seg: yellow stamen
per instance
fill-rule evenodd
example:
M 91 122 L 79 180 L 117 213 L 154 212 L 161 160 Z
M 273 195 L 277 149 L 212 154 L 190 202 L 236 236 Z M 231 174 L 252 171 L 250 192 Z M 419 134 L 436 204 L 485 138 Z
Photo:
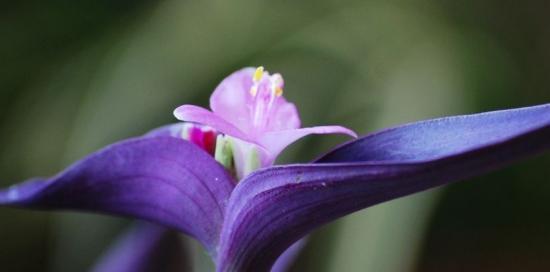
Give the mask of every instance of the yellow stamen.
M 261 80 L 262 76 L 263 76 L 264 68 L 263 66 L 259 66 L 256 70 L 253 76 L 253 81 L 257 82 Z
M 278 97 L 282 96 L 283 92 L 283 89 L 279 87 L 276 87 L 275 90 L 275 95 Z

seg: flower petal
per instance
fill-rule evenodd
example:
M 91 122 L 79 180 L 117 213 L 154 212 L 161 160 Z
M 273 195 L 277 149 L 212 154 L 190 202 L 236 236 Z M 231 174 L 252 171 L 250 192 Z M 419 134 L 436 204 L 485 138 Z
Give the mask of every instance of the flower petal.
M 151 221 L 185 232 L 196 238 L 214 255 L 218 237 L 227 199 L 233 187 L 233 182 L 227 172 L 212 158 L 198 147 L 186 141 L 170 137 L 154 137 L 126 140 L 107 147 L 86 157 L 52 178 L 36 179 L 13 186 L 0 192 L 0 205 L 26 208 L 49 209 L 67 209 L 106 213 L 138 218 Z
M 190 263 L 186 259 L 185 249 L 182 240 L 178 238 L 178 234 L 165 228 L 144 222 L 135 225 L 129 231 L 119 238 L 116 242 L 101 258 L 91 271 L 96 272 L 132 272 L 185 271 L 189 270 Z
M 259 141 L 260 145 L 264 146 L 268 150 L 272 160 L 273 160 L 289 145 L 301 138 L 307 136 L 311 134 L 345 134 L 354 137 L 358 136 L 352 131 L 346 128 L 339 126 L 317 126 L 315 127 L 303 128 L 269 132 L 265 133 Z
M 248 67 L 235 72 L 230 75 L 221 82 L 216 88 L 210 98 L 210 107 L 215 114 L 222 117 L 227 121 L 237 127 L 248 135 L 253 135 L 258 132 L 258 128 L 253 127 L 253 110 L 258 98 L 251 95 L 250 92 L 253 82 L 252 78 L 256 70 L 255 68 Z M 269 121 L 261 130 L 271 131 L 293 129 L 300 127 L 300 119 L 295 105 L 289 102 L 282 96 L 281 96 L 271 102 L 272 111 L 270 112 Z M 266 74 L 264 77 L 264 83 L 271 85 L 267 77 L 274 77 Z
M 292 103 L 286 101 L 285 97 L 279 97 L 276 102 L 273 115 L 270 119 L 268 126 L 268 131 L 275 131 L 288 130 L 300 128 L 301 122 L 296 106 Z
M 253 98 L 249 92 L 253 83 L 252 78 L 256 68 L 247 67 L 233 73 L 224 79 L 216 88 L 210 98 L 210 107 L 214 113 L 225 118 L 229 122 L 235 125 L 242 131 L 250 131 L 250 127 L 252 123 L 250 110 L 250 106 L 253 102 Z
M 216 114 L 205 109 L 197 106 L 191 105 L 183 105 L 175 109 L 174 114 L 177 119 L 184 121 L 193 122 L 212 127 L 213 128 L 220 132 L 246 141 L 255 142 L 238 128 L 221 117 Z
M 231 195 L 221 236 L 218 258 L 218 271 L 268 271 L 278 256 L 289 246 L 307 233 L 323 224 L 355 211 L 386 201 L 487 172 L 504 166 L 518 160 L 550 149 L 550 104 L 542 106 L 439 119 L 411 124 L 387 130 L 347 143 L 321 158 L 315 164 L 278 166 L 257 171 L 239 183 Z

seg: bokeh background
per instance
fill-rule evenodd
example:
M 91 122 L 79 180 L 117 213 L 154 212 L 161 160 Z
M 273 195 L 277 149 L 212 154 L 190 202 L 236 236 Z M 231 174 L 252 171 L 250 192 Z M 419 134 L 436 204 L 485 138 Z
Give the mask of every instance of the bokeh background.
M 286 82 L 285 96 L 299 106 L 304 125 L 343 124 L 363 134 L 385 127 L 426 118 L 546 103 L 550 100 L 550 1 L 467 0 L 279 1 L 175 1 L 60 1 L 24 0 L 3 3 L 0 14 L 0 185 L 7 186 L 30 177 L 51 175 L 82 156 L 112 142 L 141 134 L 152 128 L 175 121 L 170 112 L 179 104 L 190 103 L 206 106 L 209 94 L 223 77 L 244 66 L 264 65 L 268 70 L 282 73 Z M 487 175 L 376 206 L 341 219 L 318 230 L 294 267 L 293 271 L 547 271 L 550 267 L 550 155 L 545 155 Z M 0 261 L 3 271 L 86 271 L 130 221 L 106 216 L 63 212 L 39 212 L 0 208 Z M 308 137 L 286 151 L 280 162 L 307 161 L 346 138 L 336 136 Z M 211 264 L 195 244 L 194 265 L 206 270 Z

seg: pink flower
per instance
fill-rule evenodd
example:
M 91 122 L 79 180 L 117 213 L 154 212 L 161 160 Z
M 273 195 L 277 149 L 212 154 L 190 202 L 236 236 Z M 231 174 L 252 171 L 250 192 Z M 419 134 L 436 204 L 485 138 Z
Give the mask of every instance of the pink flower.
M 272 165 L 274 161 L 284 148 L 299 139 L 310 134 L 327 134 L 336 133 L 345 134 L 356 137 L 355 132 L 340 126 L 320 126 L 305 128 L 300 128 L 301 123 L 298 112 L 294 104 L 287 101 L 283 96 L 284 81 L 281 75 L 277 73 L 271 75 L 261 67 L 256 68 L 245 68 L 230 75 L 219 84 L 210 98 L 210 107 L 212 111 L 193 105 L 183 105 L 174 110 L 174 115 L 180 120 L 209 126 L 231 138 L 237 176 L 241 178 L 249 172 L 245 168 L 246 161 L 257 152 L 260 167 Z

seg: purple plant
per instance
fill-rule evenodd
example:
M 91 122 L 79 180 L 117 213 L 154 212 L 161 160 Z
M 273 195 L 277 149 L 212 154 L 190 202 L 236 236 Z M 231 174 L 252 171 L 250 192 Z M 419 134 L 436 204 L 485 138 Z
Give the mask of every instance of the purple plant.
M 470 115 L 449 117 L 413 123 L 381 131 L 347 142 L 310 163 L 272 166 L 277 156 L 287 145 L 308 134 L 342 133 L 355 136 L 351 130 L 337 126 L 300 128 L 300 120 L 295 106 L 282 98 L 283 80 L 279 74 L 270 75 L 261 68 L 240 70 L 226 78 L 215 90 L 210 101 L 212 111 L 189 105 L 180 106 L 174 112 L 177 118 L 192 123 L 180 123 L 156 129 L 144 136 L 115 143 L 86 157 L 53 177 L 33 179 L 0 192 L 0 205 L 40 209 L 68 209 L 105 213 L 142 219 L 188 234 L 200 242 L 215 262 L 217 271 L 269 271 L 277 261 L 275 270 L 282 271 L 287 260 L 291 260 L 299 245 L 295 243 L 321 225 L 358 210 L 386 201 L 484 173 L 550 149 L 550 104 Z M 117 254 L 138 250 L 141 262 L 146 259 L 148 245 L 156 244 L 153 238 L 164 233 L 155 228 L 131 239 L 136 246 L 122 248 Z M 134 271 L 143 266 L 122 257 L 117 257 L 101 265 L 98 271 Z

